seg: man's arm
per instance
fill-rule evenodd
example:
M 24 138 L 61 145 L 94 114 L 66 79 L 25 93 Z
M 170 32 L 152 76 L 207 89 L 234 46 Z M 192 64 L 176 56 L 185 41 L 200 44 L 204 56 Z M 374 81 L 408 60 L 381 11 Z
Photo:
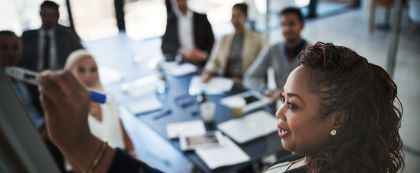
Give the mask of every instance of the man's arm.
M 174 13 L 171 13 L 167 18 L 167 22 L 166 26 L 165 31 L 162 37 L 161 50 L 167 61 L 171 61 L 175 60 L 175 56 L 177 55 L 179 46 L 178 39 L 177 19 Z
M 19 63 L 18 66 L 31 70 L 35 71 L 37 70 L 38 54 L 38 39 L 37 30 L 32 30 L 28 31 L 24 31 L 21 37 L 22 51 L 22 58 Z
M 206 41 L 207 45 L 205 46 L 205 50 L 209 55 L 212 50 L 214 45 L 215 40 L 214 35 L 211 24 L 210 23 L 207 17 L 207 15 L 204 15 L 203 25 L 205 26 L 206 32 Z

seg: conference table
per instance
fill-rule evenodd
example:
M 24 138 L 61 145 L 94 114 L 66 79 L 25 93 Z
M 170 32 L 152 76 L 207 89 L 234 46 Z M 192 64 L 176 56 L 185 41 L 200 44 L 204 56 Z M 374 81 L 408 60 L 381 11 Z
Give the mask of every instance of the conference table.
M 168 142 L 173 147 L 183 153 L 183 154 L 192 164 L 195 168 L 201 172 L 232 172 L 240 170 L 248 166 L 261 160 L 262 158 L 271 154 L 284 155 L 288 154 L 281 148 L 281 143 L 276 133 L 275 133 L 252 140 L 243 144 L 236 144 L 250 157 L 250 161 L 234 165 L 219 167 L 212 170 L 206 165 L 194 151 L 182 151 L 180 144 L 179 139 L 171 139 L 166 136 L 166 126 L 170 123 L 201 119 L 201 116 L 196 96 L 190 96 L 188 90 L 191 79 L 198 73 L 193 73 L 182 76 L 172 76 L 168 74 L 165 74 L 165 90 L 160 92 L 155 92 L 156 95 L 162 103 L 163 107 L 161 110 L 152 112 L 133 115 L 138 119 L 146 124 Z M 229 96 L 243 92 L 248 90 L 240 87 L 234 86 L 232 90 L 218 95 L 207 95 L 207 99 L 214 102 L 216 105 L 216 112 L 214 122 L 213 124 L 206 124 L 206 130 L 216 130 L 217 123 L 218 124 L 234 118 L 230 110 L 226 107 L 220 104 L 220 99 Z M 264 110 L 271 112 L 274 117 L 273 110 L 268 106 L 255 110 L 255 111 Z M 126 104 L 130 101 L 124 100 L 119 100 L 120 104 Z M 121 96 L 125 94 L 121 92 L 116 94 L 122 98 Z

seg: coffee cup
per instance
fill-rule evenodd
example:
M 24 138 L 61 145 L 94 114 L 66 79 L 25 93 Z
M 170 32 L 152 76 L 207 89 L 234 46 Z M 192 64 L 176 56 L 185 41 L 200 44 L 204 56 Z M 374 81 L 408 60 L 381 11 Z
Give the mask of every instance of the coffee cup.
M 241 117 L 244 113 L 244 109 L 246 105 L 246 104 L 245 100 L 241 97 L 234 97 L 229 100 L 229 106 L 231 110 L 233 116 L 236 117 Z

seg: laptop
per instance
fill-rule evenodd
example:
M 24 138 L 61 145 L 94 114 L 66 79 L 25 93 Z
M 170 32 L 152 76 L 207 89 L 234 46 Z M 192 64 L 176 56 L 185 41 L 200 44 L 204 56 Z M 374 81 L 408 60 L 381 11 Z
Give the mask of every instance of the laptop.
M 217 128 L 229 136 L 238 143 L 242 144 L 261 137 L 266 136 L 277 131 L 277 125 L 276 127 L 277 120 L 274 116 L 269 113 L 265 111 L 259 111 L 244 116 L 244 117 L 232 119 L 228 121 L 218 124 Z

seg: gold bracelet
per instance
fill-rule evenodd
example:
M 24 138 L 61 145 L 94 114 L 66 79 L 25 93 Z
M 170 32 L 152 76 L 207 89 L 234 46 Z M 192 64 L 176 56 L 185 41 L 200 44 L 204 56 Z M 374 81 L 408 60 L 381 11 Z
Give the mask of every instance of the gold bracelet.
M 91 164 L 90 165 L 89 169 L 87 169 L 86 173 L 93 173 L 96 168 L 99 164 L 105 154 L 107 147 L 108 146 L 106 141 L 104 141 L 101 145 L 101 146 L 95 158 Z

